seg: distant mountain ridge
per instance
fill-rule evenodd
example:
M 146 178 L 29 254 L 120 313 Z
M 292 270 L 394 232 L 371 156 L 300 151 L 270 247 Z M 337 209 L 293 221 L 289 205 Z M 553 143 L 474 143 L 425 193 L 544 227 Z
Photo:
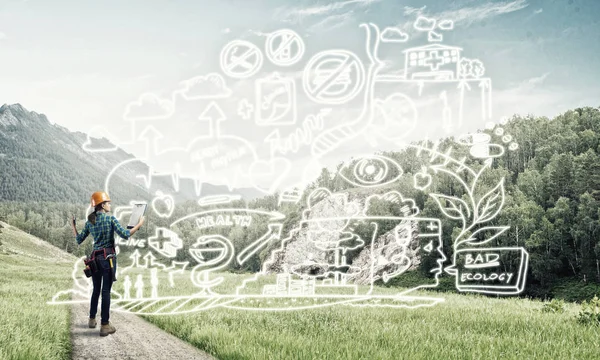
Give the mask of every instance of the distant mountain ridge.
M 117 147 L 115 151 L 96 153 L 85 152 L 82 146 L 89 139 L 85 133 L 73 132 L 57 124 L 51 124 L 46 116 L 33 111 L 29 111 L 20 104 L 5 104 L 0 107 L 0 175 L 0 201 L 53 201 L 77 203 L 86 203 L 92 191 L 104 189 L 105 178 L 113 168 L 124 161 L 136 157 Z M 149 167 L 141 161 L 133 161 L 114 174 L 114 186 L 111 190 L 110 196 L 118 202 L 123 202 L 132 198 L 149 201 L 153 195 L 144 185 L 144 180 L 137 175 L 149 173 Z M 252 189 L 242 189 L 230 191 L 224 186 L 203 184 L 201 196 L 228 193 L 237 193 L 248 199 L 259 197 L 258 192 Z M 182 179 L 179 191 L 173 194 L 176 201 L 194 200 L 198 198 L 191 180 Z M 171 180 L 165 177 L 152 180 L 160 188 L 173 188 Z M 94 139 L 99 146 L 114 147 L 107 139 Z

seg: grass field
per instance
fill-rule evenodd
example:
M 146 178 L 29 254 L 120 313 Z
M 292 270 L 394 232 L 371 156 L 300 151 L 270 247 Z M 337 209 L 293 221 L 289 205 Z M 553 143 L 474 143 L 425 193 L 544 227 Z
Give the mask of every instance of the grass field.
M 298 311 L 268 312 L 244 311 L 219 308 L 191 314 L 168 316 L 143 316 L 149 321 L 178 337 L 221 359 L 460 359 L 468 358 L 485 359 L 507 358 L 522 359 L 600 359 L 600 328 L 583 326 L 576 322 L 576 316 L 580 308 L 578 304 L 568 304 L 565 312 L 561 314 L 541 313 L 542 302 L 511 298 L 502 299 L 471 295 L 420 292 L 419 294 L 446 298 L 445 302 L 430 308 L 408 309 L 376 308 L 341 306 Z M 237 275 L 229 274 L 225 282 L 233 284 Z
M 39 244 L 29 235 L 4 225 L 0 238 L 1 243 L 0 252 L 0 359 L 7 360 L 19 359 L 26 360 L 41 359 L 45 360 L 60 359 L 70 359 L 71 348 L 70 337 L 70 315 L 69 308 L 64 306 L 48 306 L 46 303 L 59 288 L 68 288 L 72 283 L 71 274 L 74 258 L 64 254 L 52 257 L 52 246 Z
M 220 359 L 497 359 L 600 359 L 600 328 L 580 325 L 575 318 L 581 306 L 568 303 L 564 314 L 541 313 L 542 302 L 512 298 L 500 299 L 470 295 L 419 292 L 420 294 L 446 298 L 445 302 L 430 308 L 404 309 L 339 306 L 297 311 L 265 312 L 235 310 L 220 308 L 190 314 L 166 316 L 144 316 L 148 321 Z M 64 254 L 57 258 L 49 257 L 45 245 L 30 241 L 30 235 L 5 227 L 0 237 L 3 244 L 0 248 L 0 359 L 70 359 L 69 306 L 50 306 L 45 304 L 57 291 L 69 289 L 72 284 L 71 273 L 75 258 Z M 230 274 L 216 274 L 225 277 L 223 284 L 213 290 L 230 294 L 242 275 Z M 179 290 L 170 288 L 163 277 L 159 290 L 160 296 L 173 294 Z M 381 287 L 380 293 L 394 293 L 398 289 Z M 122 291 L 123 281 L 122 276 L 115 288 Z M 181 275 L 176 283 L 182 285 L 187 274 Z M 189 295 L 195 288 L 184 288 Z

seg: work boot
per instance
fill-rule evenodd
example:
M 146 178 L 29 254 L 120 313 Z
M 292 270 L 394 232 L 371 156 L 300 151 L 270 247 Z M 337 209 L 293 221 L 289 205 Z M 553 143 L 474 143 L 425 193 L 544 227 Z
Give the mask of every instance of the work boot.
M 95 328 L 97 324 L 97 323 L 96 319 L 89 318 L 88 325 L 89 328 Z
M 115 327 L 112 326 L 109 321 L 109 323 L 105 325 L 101 325 L 100 330 L 100 336 L 107 336 L 107 335 L 115 333 L 116 331 Z

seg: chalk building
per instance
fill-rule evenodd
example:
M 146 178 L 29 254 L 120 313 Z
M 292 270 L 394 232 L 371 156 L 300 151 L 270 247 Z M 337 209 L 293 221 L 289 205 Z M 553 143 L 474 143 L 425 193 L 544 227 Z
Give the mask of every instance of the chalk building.
M 454 80 L 458 78 L 461 48 L 439 44 L 432 44 L 424 46 L 412 48 L 405 50 L 405 72 L 406 80 Z

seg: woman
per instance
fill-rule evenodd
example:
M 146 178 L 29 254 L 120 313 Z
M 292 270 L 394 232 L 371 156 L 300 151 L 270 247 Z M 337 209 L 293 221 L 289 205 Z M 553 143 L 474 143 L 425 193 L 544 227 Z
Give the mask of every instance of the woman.
M 97 312 L 99 296 L 102 292 L 101 321 L 100 336 L 106 336 L 115 332 L 117 330 L 109 323 L 110 300 L 110 296 L 113 280 L 112 276 L 111 261 L 116 272 L 116 256 L 114 246 L 114 231 L 123 239 L 127 239 L 132 235 L 143 225 L 145 218 L 141 217 L 140 221 L 135 227 L 130 230 L 124 229 L 117 220 L 115 216 L 105 214 L 111 211 L 111 201 L 107 193 L 100 191 L 92 193 L 91 200 L 91 205 L 94 211 L 89 214 L 83 230 L 79 235 L 77 232 L 74 221 L 72 223 L 72 228 L 78 244 L 82 243 L 90 233 L 93 235 L 94 243 L 92 257 L 95 258 L 98 266 L 98 271 L 92 275 L 93 289 L 91 300 L 88 327 L 95 328 L 97 324 L 95 317 Z

